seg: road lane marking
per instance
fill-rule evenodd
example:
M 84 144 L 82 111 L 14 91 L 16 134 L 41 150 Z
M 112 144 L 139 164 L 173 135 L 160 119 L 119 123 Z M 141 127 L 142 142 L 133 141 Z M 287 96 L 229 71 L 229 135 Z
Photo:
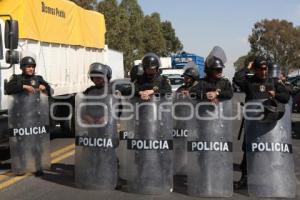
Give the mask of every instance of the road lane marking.
M 75 149 L 72 149 L 76 146 L 74 144 L 72 145 L 70 145 L 51 154 L 52 159 L 53 158 L 51 161 L 51 164 L 58 163 L 58 162 L 67 158 L 75 154 Z M 7 180 L 0 184 L 0 191 L 22 180 L 26 178 L 32 174 L 30 173 L 28 173 L 22 176 L 15 176 L 14 175 L 12 172 L 8 172 L 7 174 L 0 175 L 1 179 L 3 179 L 11 176 L 12 174 L 14 177 Z M 55 158 L 52 157 L 54 157 L 58 155 L 60 155 L 56 153 L 59 152 L 63 152 L 64 154 L 59 156 Z
M 69 157 L 75 154 L 75 150 L 71 150 L 71 151 L 64 154 L 56 158 L 51 161 L 51 164 L 57 163 L 62 160 L 64 160 L 64 159 Z
M 14 184 L 23 179 L 24 179 L 30 175 L 31 174 L 25 174 L 27 175 L 19 176 L 15 177 L 8 180 L 0 184 L 0 190 L 2 190 L 12 185 L 13 184 Z
M 75 148 L 75 144 L 71 144 L 73 145 L 69 145 L 52 153 L 51 154 L 51 158 L 53 158 L 62 154 L 66 152 Z
M 75 144 L 70 144 L 72 145 L 69 145 L 52 153 L 51 152 L 51 157 L 52 159 L 61 155 L 71 150 L 74 150 L 75 146 Z M 9 177 L 14 177 L 15 175 L 10 171 L 8 171 L 2 174 L 0 174 L 0 181 L 4 179 L 11 178 Z
M 10 171 L 7 172 L 0 175 L 0 181 L 7 178 L 14 177 L 14 174 Z

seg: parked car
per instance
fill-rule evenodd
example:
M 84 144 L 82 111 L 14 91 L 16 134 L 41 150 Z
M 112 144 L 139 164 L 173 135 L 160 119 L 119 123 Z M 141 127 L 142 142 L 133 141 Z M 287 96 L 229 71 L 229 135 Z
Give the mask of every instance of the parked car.
M 182 77 L 178 75 L 171 75 L 173 76 L 168 76 L 168 78 L 170 81 L 170 83 L 172 87 L 172 92 L 175 92 L 182 84 L 183 86 L 184 81 L 183 77 Z

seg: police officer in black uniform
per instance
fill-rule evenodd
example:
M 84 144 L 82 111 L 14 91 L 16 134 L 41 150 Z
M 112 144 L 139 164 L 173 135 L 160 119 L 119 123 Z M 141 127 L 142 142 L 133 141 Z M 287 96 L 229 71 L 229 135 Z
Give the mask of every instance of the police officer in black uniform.
M 6 84 L 5 89 L 7 95 L 26 94 L 33 95 L 43 93 L 49 96 L 53 93 L 48 83 L 44 80 L 42 76 L 36 75 L 35 74 L 36 63 L 34 57 L 26 56 L 21 59 L 20 63 L 20 67 L 22 71 L 22 74 L 16 75 L 17 74 L 12 75 L 9 82 Z M 43 171 L 40 167 L 42 162 L 40 155 L 42 155 L 41 149 L 42 149 L 40 138 L 33 137 L 31 141 L 32 143 L 36 143 L 35 147 L 31 150 L 35 152 L 32 154 L 36 156 L 35 164 L 37 165 L 37 170 L 35 173 L 36 176 L 40 176 L 43 175 Z M 22 167 L 21 168 L 25 167 L 26 162 L 22 153 L 23 149 L 22 146 L 26 144 L 26 143 L 22 138 L 18 138 L 18 151 L 21 155 L 21 163 Z M 22 176 L 23 171 L 17 174 Z M 11 109 L 17 109 L 12 107 Z
M 241 91 L 246 94 L 245 102 L 250 100 L 261 99 L 267 99 L 271 97 L 276 99 L 279 102 L 284 104 L 288 103 L 290 96 L 284 85 L 277 79 L 272 78 L 268 78 L 268 63 L 266 59 L 262 57 L 256 57 L 253 63 L 251 63 L 246 67 L 237 72 L 236 73 L 233 79 L 233 82 L 240 87 Z M 245 150 L 246 150 L 246 143 L 244 138 L 243 144 L 243 148 L 244 154 L 243 159 L 240 165 L 240 167 L 242 174 L 241 178 L 238 182 L 234 183 L 235 189 L 244 189 L 247 185 L 247 162 Z M 250 75 L 252 70 L 254 71 L 254 75 Z
M 207 60 L 206 59 L 205 65 L 205 69 L 206 77 L 199 80 L 199 83 L 189 91 L 192 93 L 196 94 L 197 98 L 200 100 L 208 101 L 213 102 L 218 104 L 219 100 L 224 100 L 231 99 L 233 95 L 233 93 L 231 85 L 228 79 L 222 77 L 222 72 L 224 67 L 225 67 L 222 60 L 214 56 Z
M 167 78 L 161 76 L 159 72 L 160 62 L 159 58 L 156 54 L 152 53 L 147 53 L 142 60 L 142 65 L 144 72 L 135 82 L 135 92 L 136 96 L 138 96 L 143 100 L 149 100 L 154 93 L 164 95 L 170 93 L 171 93 L 171 86 Z
M 189 95 L 189 91 L 198 84 L 199 78 L 199 73 L 197 69 L 193 67 L 190 67 L 185 70 L 182 76 L 183 76 L 184 80 L 184 84 L 177 89 L 176 93 L 180 93 L 184 95 Z
M 48 83 L 44 80 L 42 76 L 36 75 L 35 76 L 35 71 L 36 63 L 34 58 L 29 56 L 26 56 L 21 59 L 20 63 L 20 67 L 23 73 L 18 75 L 14 74 L 10 79 L 10 80 L 6 85 L 5 90 L 7 95 L 11 95 L 16 94 L 23 92 L 25 92 L 29 94 L 32 94 L 36 92 L 41 92 L 46 94 L 49 96 L 51 95 L 52 91 Z
M 85 95 L 88 95 L 92 90 L 97 89 L 103 89 L 105 85 L 106 82 L 109 83 L 112 75 L 112 71 L 110 67 L 107 65 L 106 65 L 99 63 L 92 63 L 90 66 L 89 72 L 89 76 L 94 85 L 86 89 L 84 92 Z M 108 86 L 107 84 L 106 86 Z
M 109 84 L 112 74 L 111 68 L 108 66 L 101 63 L 92 63 L 90 66 L 89 72 L 89 76 L 94 85 L 86 89 L 83 93 L 88 96 L 98 96 L 106 94 L 104 93 L 110 94 L 112 93 L 111 88 Z M 86 113 L 88 114 L 83 116 L 83 120 L 87 123 L 92 124 L 103 123 L 103 118 L 100 116 L 103 116 L 103 112 L 102 114 L 98 113 L 99 109 L 98 108 L 94 109 L 93 110 L 93 106 L 88 106 Z
M 86 89 L 83 93 L 86 96 L 82 98 L 82 102 L 87 104 L 82 108 L 81 118 L 84 124 L 89 124 L 85 131 L 80 130 L 79 124 L 76 134 L 77 137 L 101 138 L 102 141 L 106 140 L 111 141 L 112 145 L 113 146 L 105 147 L 104 143 L 103 146 L 87 146 L 76 152 L 80 157 L 80 159 L 76 160 L 77 171 L 75 179 L 80 186 L 93 188 L 102 187 L 109 189 L 116 187 L 117 181 L 117 158 L 115 149 L 118 145 L 117 126 L 117 121 L 114 116 L 118 116 L 119 109 L 115 109 L 115 104 L 120 105 L 115 97 L 114 98 L 110 81 L 112 77 L 112 69 L 107 65 L 97 62 L 91 64 L 89 70 L 88 74 L 94 85 Z M 84 170 L 84 166 L 88 166 L 88 168 Z M 77 147 L 81 145 L 76 142 Z

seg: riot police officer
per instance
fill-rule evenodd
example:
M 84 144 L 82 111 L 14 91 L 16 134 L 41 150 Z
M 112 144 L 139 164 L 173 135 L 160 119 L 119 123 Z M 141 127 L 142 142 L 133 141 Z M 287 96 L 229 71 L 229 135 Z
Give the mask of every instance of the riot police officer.
M 206 76 L 199 80 L 198 84 L 190 89 L 190 97 L 196 96 L 190 100 L 196 113 L 193 118 L 187 121 L 187 127 L 191 127 L 189 130 L 187 140 L 187 156 L 188 160 L 187 169 L 187 194 L 200 197 L 228 197 L 232 196 L 233 190 L 232 184 L 228 184 L 232 179 L 233 175 L 232 162 L 233 157 L 232 150 L 232 123 L 222 116 L 231 116 L 232 105 L 231 99 L 233 95 L 230 81 L 222 77 L 223 68 L 225 67 L 226 57 L 224 50 L 221 47 L 215 46 L 205 60 L 205 68 Z M 214 143 L 221 146 L 224 142 L 226 149 L 218 148 L 202 148 L 204 144 Z M 217 114 L 213 117 L 208 113 L 215 113 Z
M 126 172 L 128 191 L 145 194 L 155 194 L 168 193 L 172 190 L 173 180 L 172 168 L 173 160 L 172 125 L 172 105 L 171 92 L 171 87 L 167 79 L 161 76 L 159 72 L 160 62 L 159 57 L 153 53 L 148 53 L 142 58 L 143 75 L 137 77 L 134 82 L 135 90 L 135 96 L 129 100 L 134 109 L 134 116 L 131 118 L 134 125 L 131 136 L 127 141 L 126 156 Z
M 185 70 L 182 76 L 183 76 L 184 80 L 184 84 L 178 88 L 176 92 L 179 93 L 183 93 L 181 94 L 188 95 L 190 90 L 190 89 L 197 85 L 199 80 L 199 73 L 197 69 L 193 67 L 190 67 Z
M 171 86 L 167 78 L 161 76 L 159 72 L 160 62 L 159 58 L 156 54 L 152 53 L 146 53 L 142 60 L 142 65 L 144 73 L 143 74 L 135 83 L 135 90 L 136 96 L 138 96 L 143 100 L 149 100 L 153 94 L 158 93 L 162 95 L 169 93 L 171 93 Z
M 118 145 L 117 126 L 115 110 L 115 105 L 118 105 L 115 97 L 111 89 L 110 82 L 112 72 L 110 67 L 101 63 L 91 63 L 89 71 L 89 76 L 94 85 L 86 89 L 82 95 L 78 94 L 76 97 L 76 112 L 81 114 L 76 115 L 76 148 L 75 171 L 75 179 L 76 185 L 82 188 L 111 190 L 115 189 L 117 182 L 117 158 L 115 149 Z
M 49 84 L 44 80 L 42 76 L 35 75 L 36 62 L 33 57 L 28 56 L 21 58 L 20 67 L 22 71 L 22 74 L 16 75 L 14 74 L 6 85 L 5 89 L 7 94 L 10 95 L 10 102 L 8 112 L 8 121 L 9 129 L 14 131 L 21 130 L 25 130 L 31 127 L 36 130 L 40 130 L 38 135 L 31 132 L 30 136 L 25 136 L 21 134 L 16 134 L 10 135 L 10 145 L 12 161 L 12 171 L 16 174 L 20 175 L 29 172 L 34 172 L 38 176 L 43 175 L 43 169 L 50 167 L 50 156 L 49 152 L 50 147 L 49 124 L 49 110 L 48 97 L 52 93 Z
M 88 96 L 93 96 L 103 95 L 105 92 L 110 93 L 109 81 L 110 81 L 112 73 L 111 69 L 109 66 L 99 63 L 92 63 L 90 66 L 89 72 L 89 76 L 94 85 L 86 89 L 83 93 L 84 94 Z M 96 123 L 101 123 L 101 114 L 97 117 L 98 116 L 93 116 L 92 113 L 94 113 L 93 107 L 89 106 L 85 116 L 83 116 L 83 120 L 87 121 L 86 122 L 91 124 Z
M 20 67 L 22 71 L 22 74 L 16 75 L 15 74 L 11 77 L 9 82 L 6 84 L 6 88 L 5 89 L 7 94 L 10 95 L 19 93 L 24 92 L 30 94 L 34 93 L 38 91 L 45 93 L 49 96 L 50 96 L 52 92 L 50 87 L 48 83 L 44 80 L 42 76 L 36 75 L 35 74 L 36 62 L 34 58 L 29 56 L 26 56 L 21 59 L 20 63 Z
M 284 85 L 277 80 L 279 79 L 268 78 L 268 64 L 269 64 L 265 58 L 259 56 L 255 58 L 253 62 L 249 63 L 249 65 L 236 73 L 233 79 L 233 82 L 240 87 L 241 91 L 246 94 L 245 102 L 252 100 L 266 99 L 270 98 L 274 98 L 278 101 L 283 104 L 288 103 L 290 96 Z M 241 189 L 247 187 L 247 169 L 246 146 L 245 138 L 244 137 L 243 145 L 243 149 L 244 153 L 242 163 L 241 161 L 240 167 L 242 174 L 240 180 L 234 184 L 235 189 Z M 250 75 L 252 70 L 255 75 Z
M 227 100 L 232 98 L 233 94 L 232 88 L 230 83 L 228 79 L 222 77 L 223 68 L 225 67 L 224 65 L 224 61 L 223 61 L 219 58 L 215 56 L 214 57 L 212 52 L 212 56 L 208 56 L 205 63 L 205 69 L 206 77 L 199 80 L 199 82 L 196 86 L 192 88 L 190 92 L 196 94 L 198 99 L 203 100 L 205 100 L 216 103 L 220 100 Z

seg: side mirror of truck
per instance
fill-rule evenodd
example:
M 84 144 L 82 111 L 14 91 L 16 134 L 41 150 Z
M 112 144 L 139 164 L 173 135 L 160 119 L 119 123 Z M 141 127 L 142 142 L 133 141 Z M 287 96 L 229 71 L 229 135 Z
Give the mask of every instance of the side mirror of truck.
M 5 48 L 8 49 L 12 50 L 13 49 L 17 49 L 18 45 L 19 36 L 18 21 L 14 20 L 6 20 L 5 23 Z
M 7 50 L 6 53 L 5 57 L 6 61 L 6 63 L 11 64 L 18 64 L 19 62 L 19 57 L 20 59 L 19 53 L 18 51 L 12 50 Z

